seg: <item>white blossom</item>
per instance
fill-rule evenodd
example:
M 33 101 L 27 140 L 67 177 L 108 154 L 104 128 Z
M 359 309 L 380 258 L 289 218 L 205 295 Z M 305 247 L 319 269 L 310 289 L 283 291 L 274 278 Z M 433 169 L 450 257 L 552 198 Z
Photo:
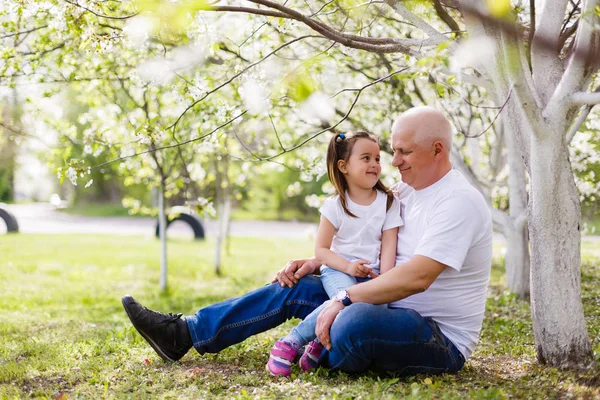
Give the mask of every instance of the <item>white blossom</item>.
M 153 29 L 154 25 L 153 19 L 143 15 L 138 15 L 128 21 L 123 29 L 132 45 L 140 47 L 148 38 Z
M 302 188 L 300 182 L 297 181 L 292 184 L 290 184 L 287 188 L 286 193 L 288 197 L 294 197 L 298 195 L 302 192 Z
M 472 68 L 485 67 L 489 63 L 493 63 L 496 57 L 496 42 L 491 38 L 487 36 L 482 36 L 480 37 L 470 38 L 463 41 L 457 47 L 450 58 L 451 71 L 459 77 L 461 69 L 466 68 Z
M 308 118 L 315 118 L 323 122 L 330 122 L 335 116 L 335 109 L 330 98 L 321 92 L 314 92 L 309 96 L 307 100 L 302 103 L 300 107 L 300 114 Z
M 268 100 L 269 92 L 266 87 L 253 80 L 248 80 L 239 87 L 238 91 L 246 107 L 251 114 L 259 115 L 269 108 L 269 102 Z
M 322 205 L 322 200 L 319 196 L 315 194 L 310 194 L 312 195 L 305 196 L 305 201 L 308 206 L 314 208 L 318 208 Z
M 70 167 L 66 170 L 65 175 L 71 182 L 74 186 L 77 186 L 77 171 L 72 167 Z

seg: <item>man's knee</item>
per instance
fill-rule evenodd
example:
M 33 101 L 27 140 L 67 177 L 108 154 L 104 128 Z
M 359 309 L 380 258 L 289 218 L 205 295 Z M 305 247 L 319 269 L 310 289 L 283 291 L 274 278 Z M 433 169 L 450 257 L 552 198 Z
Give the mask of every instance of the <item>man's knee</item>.
M 369 321 L 373 319 L 373 315 L 379 311 L 380 306 L 364 303 L 355 303 L 340 312 L 332 325 L 330 335 L 334 346 L 337 342 L 342 346 L 348 346 L 372 335 L 374 327 Z

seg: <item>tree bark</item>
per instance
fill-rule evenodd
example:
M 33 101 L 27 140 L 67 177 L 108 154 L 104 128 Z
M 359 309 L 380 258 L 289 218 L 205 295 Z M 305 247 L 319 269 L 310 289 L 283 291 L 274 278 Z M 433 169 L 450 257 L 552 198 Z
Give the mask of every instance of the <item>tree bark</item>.
M 505 254 L 505 268 L 506 272 L 507 286 L 510 290 L 521 298 L 526 298 L 530 293 L 530 266 L 529 239 L 526 222 L 516 223 L 511 219 L 512 224 L 503 232 L 506 239 L 507 250 Z
M 161 184 L 157 191 L 158 197 L 158 211 L 160 247 L 161 247 L 160 270 L 160 276 L 159 287 L 161 291 L 167 291 L 167 256 L 166 233 L 166 217 L 164 199 L 164 187 L 165 189 L 164 181 L 161 181 Z
M 505 227 L 504 232 L 507 242 L 507 250 L 505 256 L 505 265 L 508 288 L 522 299 L 530 295 L 530 266 L 529 239 L 527 229 L 527 180 L 525 167 L 518 148 L 519 144 L 518 138 L 528 137 L 529 132 L 522 132 L 528 125 L 521 122 L 523 117 L 515 100 L 510 100 L 507 106 L 503 127 L 504 131 L 504 143 L 507 149 L 507 161 L 509 169 L 508 183 L 509 193 L 509 222 Z
M 530 204 L 529 211 L 529 227 L 531 242 L 532 261 L 531 276 L 531 309 L 538 360 L 542 363 L 563 367 L 584 367 L 592 361 L 592 352 L 585 322 L 581 297 L 580 272 L 580 219 L 581 215 L 580 202 L 568 156 L 568 150 L 564 132 L 555 129 L 564 124 L 557 121 L 551 121 L 543 134 L 532 135 L 531 172 Z

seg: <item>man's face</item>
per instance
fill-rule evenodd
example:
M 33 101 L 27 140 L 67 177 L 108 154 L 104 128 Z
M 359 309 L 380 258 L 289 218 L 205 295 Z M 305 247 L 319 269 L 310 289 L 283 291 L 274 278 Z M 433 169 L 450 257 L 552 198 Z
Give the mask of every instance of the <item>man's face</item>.
M 435 181 L 434 177 L 436 164 L 433 144 L 429 144 L 419 143 L 415 140 L 417 135 L 415 129 L 402 128 L 400 125 L 392 134 L 392 144 L 393 156 L 392 165 L 398 169 L 402 177 L 402 181 L 417 190 L 425 188 Z

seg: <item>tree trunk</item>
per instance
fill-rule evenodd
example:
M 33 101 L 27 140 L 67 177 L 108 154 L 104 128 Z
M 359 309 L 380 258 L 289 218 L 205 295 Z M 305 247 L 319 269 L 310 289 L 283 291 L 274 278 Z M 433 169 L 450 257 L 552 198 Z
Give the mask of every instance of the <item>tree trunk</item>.
M 158 189 L 157 193 L 158 197 L 158 208 L 159 216 L 158 214 L 159 226 L 159 234 L 161 251 L 160 272 L 160 279 L 159 286 L 161 291 L 167 291 L 167 256 L 166 233 L 166 217 L 164 199 L 164 180 Z
M 529 241 L 526 222 L 520 223 L 513 222 L 504 232 L 506 240 L 505 266 L 507 283 L 507 287 L 521 298 L 526 298 L 530 293 L 530 266 Z
M 529 226 L 532 256 L 531 281 L 531 310 L 538 357 L 540 362 L 562 367 L 579 367 L 587 365 L 592 359 L 591 345 L 585 323 L 581 297 L 580 276 L 580 202 L 568 156 L 568 150 L 564 134 L 556 129 L 564 124 L 551 121 L 545 128 L 547 132 L 538 132 L 538 136 L 532 135 L 531 171 Z
M 517 138 L 528 137 L 529 132 L 520 132 L 527 125 L 520 123 L 522 116 L 515 101 L 511 101 L 507 106 L 503 127 L 504 141 L 507 151 L 507 161 L 509 169 L 508 183 L 509 193 L 509 206 L 510 222 L 506 225 L 504 232 L 507 242 L 507 250 L 505 256 L 505 266 L 508 288 L 522 299 L 530 295 L 530 266 L 529 239 L 527 231 L 527 183 L 525 167 L 519 151 Z

